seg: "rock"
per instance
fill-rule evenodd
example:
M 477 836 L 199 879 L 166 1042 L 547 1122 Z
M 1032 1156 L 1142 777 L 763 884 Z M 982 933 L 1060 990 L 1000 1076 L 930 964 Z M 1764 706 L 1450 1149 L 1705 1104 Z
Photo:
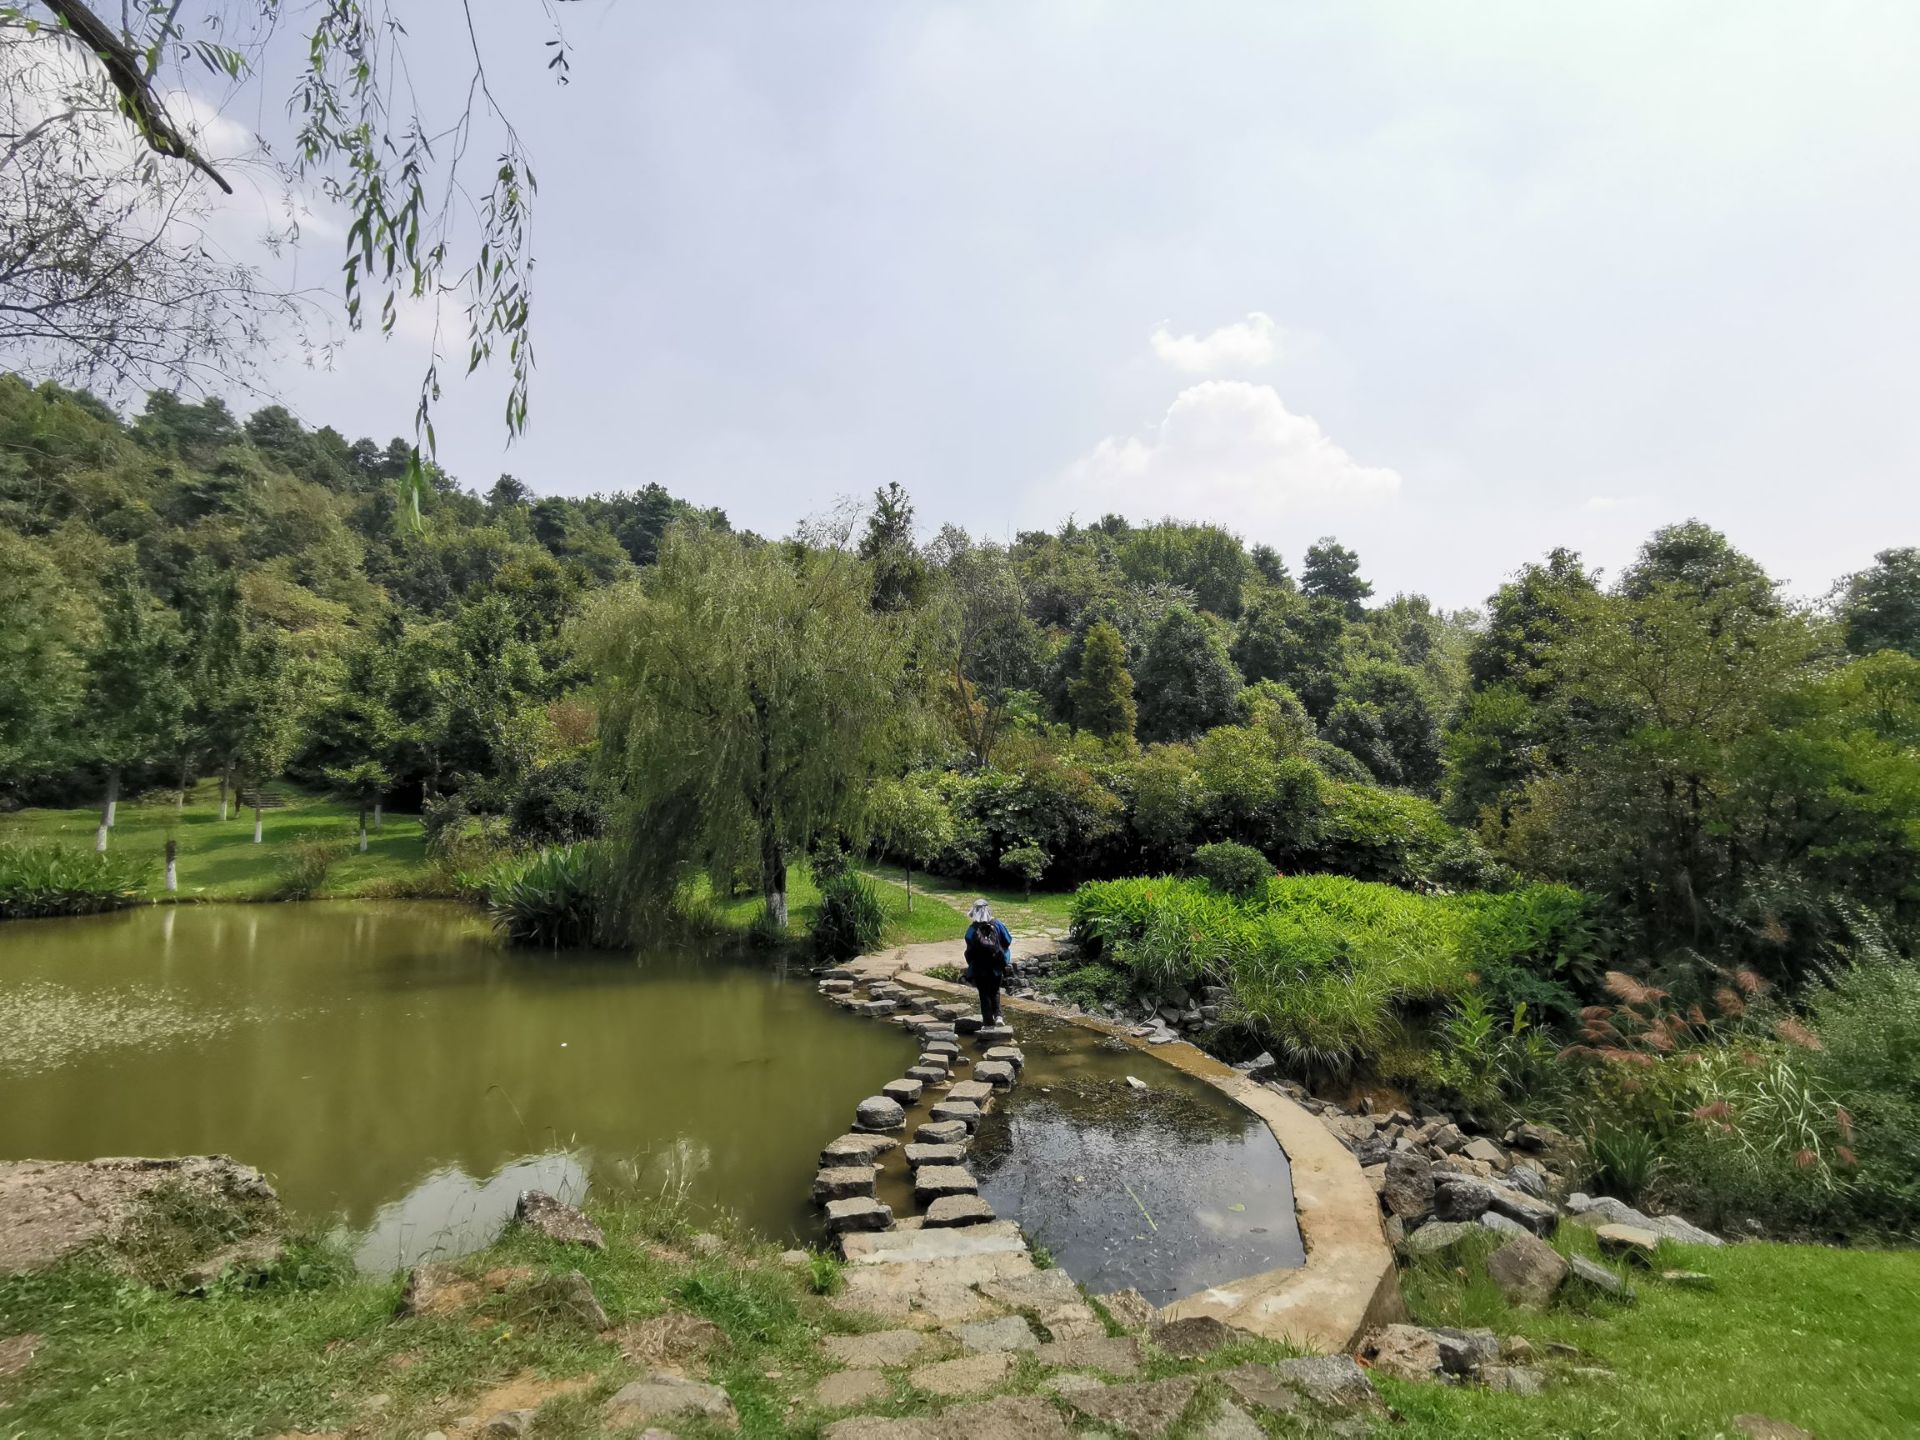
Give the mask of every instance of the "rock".
M 1555 1132 L 1528 1122 L 1521 1122 L 1512 1128 L 1508 1135 L 1509 1143 L 1520 1149 L 1535 1153 L 1545 1151 L 1560 1138 Z
M 530 1432 L 536 1412 L 532 1407 L 499 1412 L 486 1419 L 478 1429 L 477 1434 L 487 1440 L 513 1440 Z
M 1125 1078 L 1125 1082 L 1131 1091 L 1143 1092 L 1149 1089 L 1146 1083 L 1135 1076 L 1129 1074 Z
M 1593 1197 L 1577 1192 L 1568 1197 L 1563 1208 L 1569 1214 L 1593 1218 L 1604 1224 L 1618 1224 L 1651 1231 L 1675 1242 L 1719 1247 L 1725 1244 L 1724 1240 L 1678 1216 L 1650 1216 L 1612 1197 Z
M 1487 1328 L 1461 1329 L 1446 1327 L 1432 1327 L 1429 1331 L 1436 1341 L 1442 1370 L 1455 1375 L 1469 1375 L 1484 1365 L 1498 1359 L 1501 1354 L 1501 1343 L 1493 1331 Z
M 886 1377 L 876 1370 L 849 1370 L 829 1374 L 818 1382 L 812 1392 L 813 1403 L 822 1408 L 835 1409 L 852 1407 L 883 1399 L 891 1392 Z
M 1328 1111 L 1320 1116 L 1322 1124 L 1337 1138 L 1350 1147 L 1374 1136 L 1375 1131 L 1371 1121 L 1361 1117 L 1350 1116 L 1338 1111 Z
M 1384 1197 L 1385 1184 L 1387 1168 L 1385 1162 L 1363 1167 L 1362 1174 L 1376 1194 Z
M 821 1168 L 837 1168 L 848 1165 L 877 1163 L 881 1155 L 895 1147 L 899 1142 L 885 1135 L 849 1133 L 830 1142 L 821 1153 L 820 1162 Z
M 805 1268 L 810 1264 L 811 1258 L 810 1252 L 804 1249 L 790 1248 L 781 1252 L 779 1260 L 782 1265 L 791 1268 Z
M 259 1171 L 219 1155 L 165 1158 L 119 1157 L 77 1162 L 36 1160 L 0 1162 L 0 1276 L 48 1268 L 71 1254 L 119 1234 L 130 1213 L 139 1210 L 156 1189 L 185 1190 L 237 1223 L 226 1234 L 275 1233 L 281 1224 L 277 1195 Z
M 989 1047 L 984 1053 L 983 1060 L 990 1062 L 997 1062 L 1010 1064 L 1016 1072 L 1024 1068 L 1024 1052 L 1020 1047 L 1009 1045 Z
M 915 1062 L 917 1066 L 937 1069 L 945 1072 L 951 1068 L 952 1058 L 943 1052 L 928 1050 L 921 1053 L 917 1058 Z
M 1544 1306 L 1567 1277 L 1569 1269 L 1566 1259 L 1544 1242 L 1531 1236 L 1512 1238 L 1486 1258 L 1487 1272 L 1509 1302 L 1518 1305 Z
M 0 1381 L 22 1373 L 31 1364 L 44 1339 L 39 1333 L 25 1332 L 0 1338 Z
M 1181 1359 L 1197 1359 L 1228 1345 L 1250 1338 L 1244 1333 L 1211 1316 L 1202 1315 L 1160 1321 L 1150 1326 L 1148 1340 L 1167 1353 Z
M 977 1127 L 982 1115 L 981 1107 L 973 1101 L 948 1099 L 935 1104 L 929 1112 L 933 1121 L 959 1121 L 970 1131 Z
M 1487 1232 L 1476 1222 L 1457 1222 L 1433 1221 L 1407 1234 L 1406 1248 L 1410 1254 L 1440 1256 L 1453 1250 L 1469 1239 L 1478 1237 Z
M 1662 1237 L 1656 1231 L 1635 1226 L 1619 1224 L 1605 1224 L 1595 1230 L 1596 1239 L 1603 1253 L 1614 1255 L 1624 1255 L 1648 1264 L 1657 1252 Z
M 1107 1333 L 1105 1324 L 1091 1306 L 1080 1300 L 1042 1310 L 1039 1317 L 1040 1323 L 1051 1340 L 1057 1342 L 1085 1339 L 1105 1338 Z
M 1077 1391 L 1063 1397 L 1071 1409 L 1085 1417 L 1140 1440 L 1156 1440 L 1178 1422 L 1198 1387 L 1198 1381 L 1182 1377 L 1154 1382 L 1109 1387 L 1096 1391 Z
M 966 1144 L 971 1128 L 962 1120 L 948 1120 L 922 1124 L 914 1130 L 913 1141 L 919 1144 Z
M 1796 1425 L 1758 1414 L 1749 1413 L 1734 1416 L 1732 1422 L 1733 1428 L 1751 1440 L 1816 1440 L 1812 1433 Z
M 969 1352 L 1038 1351 L 1041 1343 L 1026 1319 L 1018 1315 L 1010 1315 L 949 1327 L 945 1332 Z
M 965 1144 L 924 1144 L 916 1142 L 905 1146 L 904 1157 L 912 1170 L 927 1165 L 960 1165 L 964 1163 L 968 1148 Z
M 1652 1218 L 1652 1227 L 1666 1238 L 1677 1243 L 1717 1247 L 1724 1246 L 1726 1242 L 1722 1238 L 1704 1230 L 1679 1216 L 1665 1215 Z
M 1536 1199 L 1544 1199 L 1548 1193 L 1544 1176 L 1535 1167 L 1522 1163 L 1517 1163 L 1510 1166 L 1507 1172 L 1507 1180 L 1517 1190 Z
M 681 1312 L 668 1312 L 621 1326 L 611 1336 L 625 1359 L 642 1368 L 683 1370 L 728 1345 L 727 1335 L 713 1322 Z
M 1197 1440 L 1266 1440 L 1265 1433 L 1255 1421 L 1230 1400 L 1220 1400 L 1212 1413 L 1193 1433 Z
M 926 1226 L 932 1228 L 952 1228 L 989 1223 L 997 1218 L 991 1204 L 977 1195 L 954 1194 L 937 1197 L 928 1207 L 924 1218 Z
M 1497 1365 L 1483 1367 L 1480 1373 L 1481 1382 L 1490 1390 L 1526 1396 L 1540 1395 L 1546 1387 L 1546 1375 L 1537 1369 L 1520 1366 Z
M 1055 1341 L 1042 1345 L 1035 1356 L 1045 1366 L 1099 1371 L 1119 1378 L 1129 1378 L 1137 1374 L 1142 1365 L 1142 1355 L 1139 1341 L 1133 1337 L 1098 1336 Z
M 514 1216 L 518 1222 L 556 1241 L 582 1245 L 595 1250 L 605 1250 L 605 1237 L 599 1226 L 577 1209 L 542 1191 L 531 1190 L 520 1193 Z
M 952 1165 L 928 1165 L 915 1170 L 913 1179 L 916 1198 L 922 1205 L 945 1196 L 977 1194 L 978 1183 L 975 1177 L 963 1167 Z
M 1457 1222 L 1474 1221 L 1491 1206 L 1492 1200 L 1490 1188 L 1481 1181 L 1448 1174 L 1436 1181 L 1434 1197 L 1434 1213 L 1439 1220 Z
M 904 1078 L 889 1082 L 882 1087 L 882 1094 L 905 1107 L 919 1102 L 925 1083 L 921 1078 Z
M 408 1272 L 402 1295 L 395 1312 L 397 1318 L 450 1314 L 478 1301 L 480 1297 L 479 1287 L 459 1274 L 452 1266 L 436 1262 L 425 1262 L 412 1267 Z
M 826 1337 L 819 1343 L 823 1353 L 847 1366 L 862 1369 L 878 1369 L 904 1365 L 922 1355 L 935 1342 L 925 1333 L 907 1328 L 856 1335 Z
M 875 1133 L 893 1132 L 903 1129 L 905 1121 L 905 1109 L 899 1102 L 884 1095 L 866 1098 L 858 1104 L 854 1130 Z
M 1136 1289 L 1130 1287 L 1097 1297 L 1113 1321 L 1126 1330 L 1141 1330 L 1151 1324 L 1157 1314 L 1157 1309 Z
M 892 1209 L 885 1203 L 870 1197 L 856 1197 L 830 1201 L 827 1205 L 827 1228 L 831 1233 L 840 1234 L 865 1231 L 885 1231 L 893 1225 Z
M 980 1079 L 957 1082 L 948 1090 L 947 1099 L 955 1101 L 969 1101 L 983 1106 L 992 1099 L 994 1087 L 990 1082 Z
M 1440 1344 L 1434 1335 L 1421 1327 L 1405 1324 L 1391 1324 L 1375 1332 L 1363 1342 L 1364 1352 L 1372 1361 L 1374 1371 L 1407 1381 L 1426 1382 L 1438 1378 L 1441 1370 Z
M 586 1277 L 577 1269 L 562 1275 L 549 1275 L 534 1281 L 524 1294 L 540 1311 L 570 1319 L 597 1333 L 609 1328 L 610 1320 Z
M 1279 1383 L 1297 1391 L 1313 1402 L 1326 1408 L 1380 1410 L 1385 1408 L 1367 1377 L 1350 1355 L 1304 1357 L 1278 1362 L 1270 1366 L 1252 1366 L 1222 1373 L 1221 1378 L 1239 1394 L 1256 1404 L 1262 1403 L 1237 1387 L 1231 1377 L 1249 1370 L 1263 1373 Z
M 917 1064 L 906 1071 L 907 1079 L 923 1086 L 940 1084 L 948 1079 L 948 1070 L 943 1066 Z
M 1263 1081 L 1271 1078 L 1278 1072 L 1278 1063 L 1270 1052 L 1264 1051 L 1252 1059 L 1235 1066 L 1254 1079 Z
M 1070 1372 L 1050 1376 L 1040 1382 L 1040 1389 L 1056 1395 L 1065 1395 L 1078 1392 L 1105 1388 L 1107 1382 L 1092 1376 Z
M 1488 1230 L 1506 1237 L 1521 1235 L 1532 1235 L 1534 1232 L 1503 1214 L 1490 1210 L 1481 1215 L 1477 1223 Z
M 1014 1066 L 1004 1061 L 984 1060 L 973 1068 L 976 1083 L 983 1082 L 995 1088 L 1010 1088 L 1013 1084 L 1017 1073 Z
M 615 1425 L 630 1426 L 685 1416 L 705 1418 L 728 1428 L 737 1426 L 737 1416 L 730 1398 L 721 1387 L 690 1380 L 667 1372 L 653 1372 L 647 1378 L 624 1385 L 607 1403 L 606 1412 Z
M 1002 1042 L 1011 1041 L 1014 1037 L 1014 1032 L 1010 1026 L 1003 1022 L 990 1025 L 981 1025 L 974 1033 L 980 1042 Z
M 1424 1160 L 1412 1155 L 1394 1154 L 1386 1163 L 1379 1193 L 1389 1212 L 1408 1222 L 1417 1223 L 1432 1213 L 1434 1207 L 1435 1189 L 1431 1166 Z
M 1489 1208 L 1524 1226 L 1535 1234 L 1544 1238 L 1552 1234 L 1557 1225 L 1557 1212 L 1553 1206 L 1505 1186 L 1490 1184 L 1487 1188 Z
M 1660 1272 L 1660 1277 L 1664 1282 L 1684 1288 L 1703 1290 L 1711 1290 L 1716 1287 L 1712 1276 L 1700 1272 L 1680 1269 L 1665 1269 Z
M 1497 1169 L 1505 1169 L 1508 1163 L 1508 1159 L 1504 1151 L 1495 1143 L 1485 1138 L 1477 1138 L 1468 1142 L 1460 1152 L 1466 1158 L 1490 1165 Z
M 273 1234 L 262 1234 L 233 1242 L 190 1264 L 175 1277 L 172 1288 L 183 1295 L 202 1295 L 224 1280 L 230 1283 L 253 1284 L 265 1277 L 286 1258 L 286 1247 L 281 1238 Z
M 997 1387 L 1012 1373 L 1016 1359 L 1011 1352 L 999 1351 L 968 1356 L 924 1366 L 911 1372 L 909 1378 L 914 1387 L 928 1393 L 949 1398 L 983 1393 Z
M 1033 1270 L 1007 1278 L 983 1281 L 978 1285 L 981 1293 L 998 1303 L 1013 1309 L 1037 1311 L 1080 1302 L 1079 1288 L 1066 1272 L 1058 1269 Z
M 964 1034 L 972 1034 L 978 1032 L 982 1027 L 982 1020 L 977 1016 L 961 1014 L 953 1017 L 953 1025 L 958 1032 Z
M 1398 1215 L 1389 1215 L 1384 1218 L 1382 1227 L 1384 1235 L 1389 1245 L 1397 1249 L 1403 1245 L 1407 1233 L 1404 1221 Z
M 1003 1396 L 991 1400 L 953 1408 L 940 1417 L 940 1430 L 945 1440 L 1073 1440 L 1073 1433 L 1058 1409 L 1043 1398 L 1035 1396 Z
M 1630 1300 L 1634 1294 L 1623 1279 L 1612 1270 L 1576 1254 L 1568 1258 L 1572 1276 L 1607 1294 Z
M 816 1173 L 812 1193 L 815 1204 L 824 1205 L 830 1201 L 862 1196 L 873 1196 L 875 1189 L 875 1170 L 870 1166 L 858 1166 L 823 1169 Z
M 865 1002 L 860 1008 L 864 1010 L 866 1014 L 876 1017 L 888 1016 L 894 1013 L 898 1007 L 898 1002 L 890 999 L 873 999 Z
M 1449 1121 L 1438 1126 L 1432 1133 L 1427 1142 L 1434 1148 L 1447 1154 L 1454 1154 L 1464 1149 L 1468 1139 L 1458 1127 Z

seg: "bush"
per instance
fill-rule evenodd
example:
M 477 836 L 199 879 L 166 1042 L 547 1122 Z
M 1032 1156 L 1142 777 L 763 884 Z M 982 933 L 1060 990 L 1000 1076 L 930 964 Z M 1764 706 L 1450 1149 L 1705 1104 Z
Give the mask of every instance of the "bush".
M 1433 803 L 1408 793 L 1349 783 L 1330 783 L 1325 787 L 1326 811 L 1321 823 L 1319 842 L 1310 858 L 1318 868 L 1361 879 L 1406 886 L 1429 881 L 1454 844 L 1457 833 Z
M 353 851 L 351 842 L 317 835 L 306 835 L 296 838 L 278 858 L 276 865 L 277 878 L 272 898 L 282 901 L 309 900 L 322 889 L 333 867 Z
M 589 844 L 544 848 L 530 856 L 499 861 L 488 873 L 484 882 L 488 911 L 495 927 L 513 944 L 554 948 L 592 945 L 598 937 L 603 860 L 597 848 Z
M 1273 873 L 1273 867 L 1258 850 L 1232 842 L 1219 842 L 1201 846 L 1193 854 L 1193 868 L 1198 875 L 1222 893 L 1238 898 L 1249 896 Z
M 819 910 L 812 930 L 811 941 L 815 956 L 822 961 L 839 961 L 875 951 L 881 944 L 887 916 L 876 889 L 857 873 L 848 872 L 834 878 L 822 888 Z
M 1000 861 L 1003 868 L 1017 875 L 1022 879 L 1026 893 L 1030 898 L 1032 886 L 1040 880 L 1051 862 L 1051 858 L 1045 850 L 1036 845 L 1029 843 L 1010 848 L 1001 854 Z
M 1920 970 L 1907 963 L 1885 962 L 1853 968 L 1813 1001 L 1812 1020 L 1824 1048 L 1808 1056 L 1809 1068 L 1846 1108 L 1858 1164 L 1848 1201 L 1848 1212 L 1862 1228 L 1910 1238 L 1920 1233 Z
M 605 811 L 591 780 L 589 759 L 583 755 L 570 755 L 530 769 L 512 795 L 508 816 L 512 838 L 519 844 L 570 844 L 599 837 L 605 826 Z
M 1130 997 L 1131 986 L 1126 974 L 1105 965 L 1091 964 L 1079 967 L 1060 976 L 1052 985 L 1053 990 L 1066 1001 L 1083 1009 L 1091 1011 L 1110 1005 L 1120 1005 Z
M 95 913 L 138 904 L 154 867 L 152 861 L 114 853 L 105 854 L 61 845 L 31 846 L 11 843 L 0 844 L 0 920 Z

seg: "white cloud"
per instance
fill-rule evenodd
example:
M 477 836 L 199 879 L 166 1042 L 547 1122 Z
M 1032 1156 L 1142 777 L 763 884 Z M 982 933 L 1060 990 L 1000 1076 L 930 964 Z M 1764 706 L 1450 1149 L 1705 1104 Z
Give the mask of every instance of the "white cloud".
M 1177 370 L 1204 374 L 1232 368 L 1260 367 L 1271 363 L 1276 357 L 1278 328 L 1270 315 L 1255 310 L 1243 320 L 1219 328 L 1204 336 L 1192 334 L 1175 336 L 1162 324 L 1151 335 L 1151 345 L 1160 359 Z
M 1052 523 L 1069 510 L 1086 517 L 1112 511 L 1138 516 L 1165 514 L 1216 521 L 1244 531 L 1258 531 L 1299 510 L 1370 503 L 1396 494 L 1403 482 L 1393 469 L 1365 466 L 1331 440 L 1313 418 L 1288 411 L 1274 387 L 1241 381 L 1205 381 L 1181 391 L 1160 423 L 1144 436 L 1108 437 L 1064 470 L 1054 485 L 1036 487 L 1028 507 Z

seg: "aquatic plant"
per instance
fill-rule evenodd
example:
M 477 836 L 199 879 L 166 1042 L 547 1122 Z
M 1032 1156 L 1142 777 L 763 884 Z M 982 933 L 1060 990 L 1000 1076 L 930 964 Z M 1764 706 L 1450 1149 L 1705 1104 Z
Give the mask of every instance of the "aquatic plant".
M 272 896 L 275 900 L 292 901 L 309 899 L 319 893 L 333 868 L 351 852 L 351 842 L 318 835 L 305 835 L 295 840 L 280 856 L 276 866 L 278 877 Z
M 485 889 L 488 912 L 495 927 L 513 944 L 551 948 L 591 945 L 598 935 L 600 881 L 603 864 L 598 846 L 583 843 L 569 846 L 546 847 L 529 855 L 499 862 L 486 874 Z
M 843 960 L 877 949 L 881 943 L 886 919 L 885 909 L 875 888 L 858 873 L 848 872 L 834 878 L 823 887 L 819 910 L 812 930 L 811 941 L 816 956 L 823 961 Z
M 138 904 L 153 869 L 153 861 L 122 853 L 102 854 L 62 845 L 27 845 L 0 842 L 0 920 L 94 913 Z

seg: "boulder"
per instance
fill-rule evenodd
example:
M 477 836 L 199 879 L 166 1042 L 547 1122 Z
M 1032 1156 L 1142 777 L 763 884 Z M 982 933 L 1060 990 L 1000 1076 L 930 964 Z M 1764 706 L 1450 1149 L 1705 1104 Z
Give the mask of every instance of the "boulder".
M 1582 1256 L 1575 1255 L 1568 1258 L 1573 1277 L 1607 1294 L 1626 1299 L 1633 1299 L 1633 1293 L 1624 1280 L 1615 1272 Z
M 1363 1342 L 1363 1350 L 1376 1372 L 1409 1381 L 1423 1382 L 1437 1379 L 1441 1372 L 1441 1351 L 1436 1337 L 1426 1329 L 1409 1324 L 1391 1324 L 1375 1332 Z
M 1603 1253 L 1632 1258 L 1644 1264 L 1649 1263 L 1657 1253 L 1662 1237 L 1655 1230 L 1624 1224 L 1607 1224 L 1599 1227 L 1594 1234 Z
M 1491 1390 L 1533 1397 L 1543 1392 L 1546 1387 L 1546 1377 L 1543 1372 L 1529 1367 L 1501 1365 L 1483 1367 L 1479 1379 Z
M 1480 1216 L 1477 1223 L 1488 1230 L 1508 1238 L 1518 1235 L 1532 1235 L 1534 1232 L 1505 1215 L 1493 1210 L 1489 1210 Z
M 1525 1306 L 1545 1306 L 1569 1274 L 1569 1265 L 1565 1258 L 1544 1242 L 1529 1235 L 1512 1238 L 1488 1256 L 1486 1266 L 1488 1274 L 1510 1303 Z
M 1125 1330 L 1133 1331 L 1146 1328 L 1157 1316 L 1157 1308 L 1136 1289 L 1131 1287 L 1097 1297 L 1111 1319 Z
M 574 1207 L 543 1191 L 530 1190 L 521 1193 L 516 1204 L 515 1218 L 520 1223 L 556 1241 L 582 1245 L 595 1250 L 604 1250 L 605 1238 L 599 1226 Z
M 1544 1199 L 1548 1193 L 1544 1175 L 1532 1165 L 1517 1162 L 1508 1168 L 1506 1175 L 1509 1184 L 1519 1191 L 1536 1199 Z
M 536 1307 L 547 1314 L 563 1316 L 596 1333 L 606 1330 L 610 1327 L 609 1317 L 585 1276 L 576 1270 L 560 1275 L 548 1275 L 535 1280 L 524 1293 L 527 1299 Z
M 1282 1361 L 1266 1367 L 1243 1367 L 1249 1369 L 1262 1370 L 1276 1381 L 1297 1391 L 1316 1404 L 1335 1409 L 1383 1410 L 1384 1406 L 1364 1372 L 1349 1355 L 1306 1357 Z M 1227 1372 L 1224 1379 L 1236 1372 Z M 1229 1378 L 1229 1388 L 1235 1388 Z
M 1417 1223 L 1433 1213 L 1436 1189 L 1430 1164 L 1414 1155 L 1396 1154 L 1389 1157 L 1385 1165 L 1379 1192 L 1386 1209 L 1406 1222 Z
M 681 1418 L 704 1418 L 728 1429 L 737 1426 L 737 1415 L 726 1391 L 717 1386 L 698 1382 L 668 1372 L 660 1371 L 624 1386 L 606 1403 L 606 1412 L 613 1425 L 625 1427 L 643 1426 L 654 1421 Z
M 1488 1208 L 1512 1220 L 1543 1237 L 1550 1236 L 1557 1225 L 1557 1212 L 1553 1206 L 1505 1186 L 1487 1185 Z
M 1364 1140 L 1371 1140 L 1376 1132 L 1371 1121 L 1362 1117 L 1352 1116 L 1336 1111 L 1327 1111 L 1320 1116 L 1321 1122 L 1336 1138 L 1351 1147 Z
M 1449 1327 L 1434 1327 L 1429 1330 L 1437 1345 L 1442 1369 L 1453 1375 L 1468 1375 L 1501 1357 L 1500 1340 L 1490 1328 L 1461 1329 Z
M 861 1101 L 857 1108 L 855 1130 L 871 1133 L 893 1132 L 903 1129 L 905 1121 L 905 1109 L 899 1102 L 884 1095 L 877 1095 Z
M 837 1234 L 867 1231 L 883 1231 L 892 1228 L 893 1218 L 891 1208 L 885 1203 L 870 1197 L 855 1197 L 830 1201 L 826 1205 L 828 1231 Z
M 1433 1131 L 1427 1142 L 1435 1149 L 1448 1154 L 1453 1154 L 1462 1150 L 1467 1143 L 1467 1138 L 1457 1126 L 1449 1122 L 1444 1122 Z
M 1477 1180 L 1455 1175 L 1445 1175 L 1436 1180 L 1433 1212 L 1439 1220 L 1456 1222 L 1475 1221 L 1492 1205 L 1492 1195 L 1489 1185 Z
M 1459 1152 L 1467 1158 L 1489 1165 L 1497 1169 L 1504 1169 L 1508 1163 L 1508 1159 L 1504 1151 L 1492 1141 L 1484 1138 L 1477 1138 L 1468 1142 Z
M 1563 1207 L 1566 1213 L 1586 1218 L 1591 1223 L 1624 1225 L 1652 1231 L 1674 1242 L 1718 1247 L 1725 1244 L 1724 1240 L 1678 1216 L 1650 1216 L 1612 1197 L 1593 1197 L 1577 1192 L 1569 1196 Z
M 1483 1235 L 1486 1231 L 1476 1222 L 1433 1221 L 1407 1234 L 1406 1249 L 1415 1256 L 1425 1255 L 1444 1256 L 1467 1240 Z
M 926 1210 L 923 1223 L 929 1228 L 955 1228 L 991 1222 L 996 1216 L 991 1204 L 976 1194 L 949 1194 L 933 1200 Z

